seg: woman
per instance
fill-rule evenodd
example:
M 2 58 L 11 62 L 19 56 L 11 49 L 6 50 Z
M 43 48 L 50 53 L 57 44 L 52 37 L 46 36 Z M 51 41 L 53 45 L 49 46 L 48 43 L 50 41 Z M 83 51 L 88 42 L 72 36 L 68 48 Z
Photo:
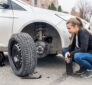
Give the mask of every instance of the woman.
M 88 78 L 88 77 L 92 77 L 92 33 L 88 30 L 84 28 L 82 21 L 78 18 L 71 18 L 67 21 L 66 26 L 68 30 L 68 31 L 72 36 L 69 47 L 66 49 L 64 49 L 62 54 L 65 56 L 65 60 L 68 64 L 70 62 L 69 57 L 69 56 L 73 58 L 71 59 L 75 62 L 80 65 L 80 69 L 77 71 L 75 72 L 78 74 L 82 74 L 82 76 Z

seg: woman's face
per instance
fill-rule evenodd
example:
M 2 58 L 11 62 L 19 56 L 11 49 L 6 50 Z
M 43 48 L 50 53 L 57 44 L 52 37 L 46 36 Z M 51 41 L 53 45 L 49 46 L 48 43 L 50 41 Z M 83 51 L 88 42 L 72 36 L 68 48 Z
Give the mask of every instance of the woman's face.
M 70 34 L 77 33 L 78 31 L 78 26 L 77 25 L 73 26 L 72 25 L 71 23 L 67 24 L 66 24 L 68 31 Z

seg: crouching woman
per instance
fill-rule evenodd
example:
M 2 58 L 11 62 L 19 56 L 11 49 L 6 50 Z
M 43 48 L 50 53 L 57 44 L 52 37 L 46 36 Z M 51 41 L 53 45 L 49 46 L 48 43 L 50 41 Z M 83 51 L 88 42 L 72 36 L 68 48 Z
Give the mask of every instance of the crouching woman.
M 84 28 L 82 21 L 78 18 L 71 18 L 67 21 L 66 26 L 68 30 L 68 31 L 72 36 L 69 47 L 68 48 L 63 50 L 62 54 L 64 55 L 66 63 L 69 64 L 70 60 L 69 57 L 73 58 L 72 59 L 72 61 L 77 62 L 75 63 L 79 64 L 80 68 L 78 71 L 76 71 L 77 74 L 81 74 L 82 76 L 87 78 L 92 77 L 92 34 L 89 30 Z

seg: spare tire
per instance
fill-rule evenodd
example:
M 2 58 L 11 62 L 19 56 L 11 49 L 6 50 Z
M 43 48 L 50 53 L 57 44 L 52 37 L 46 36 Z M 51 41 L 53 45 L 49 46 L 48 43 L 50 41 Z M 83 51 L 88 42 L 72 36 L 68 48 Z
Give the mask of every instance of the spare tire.
M 25 33 L 18 33 L 20 34 L 16 34 L 12 35 L 12 36 L 9 41 L 8 48 L 8 52 L 9 56 L 8 56 L 10 64 L 10 65 L 12 69 L 16 75 L 21 77 L 26 76 L 33 73 L 36 67 L 37 63 L 37 57 L 35 44 L 32 38 L 29 34 Z

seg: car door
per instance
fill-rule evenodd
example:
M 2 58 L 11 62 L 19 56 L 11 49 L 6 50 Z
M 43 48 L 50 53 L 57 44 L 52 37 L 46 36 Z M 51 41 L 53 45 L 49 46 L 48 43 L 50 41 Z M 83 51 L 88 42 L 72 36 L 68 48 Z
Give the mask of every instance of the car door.
M 4 47 L 8 46 L 8 42 L 10 37 L 12 33 L 13 25 L 13 12 L 11 7 L 10 0 L 8 2 L 9 7 L 8 8 L 4 8 L 1 4 L 0 7 L 0 47 L 6 46 Z

